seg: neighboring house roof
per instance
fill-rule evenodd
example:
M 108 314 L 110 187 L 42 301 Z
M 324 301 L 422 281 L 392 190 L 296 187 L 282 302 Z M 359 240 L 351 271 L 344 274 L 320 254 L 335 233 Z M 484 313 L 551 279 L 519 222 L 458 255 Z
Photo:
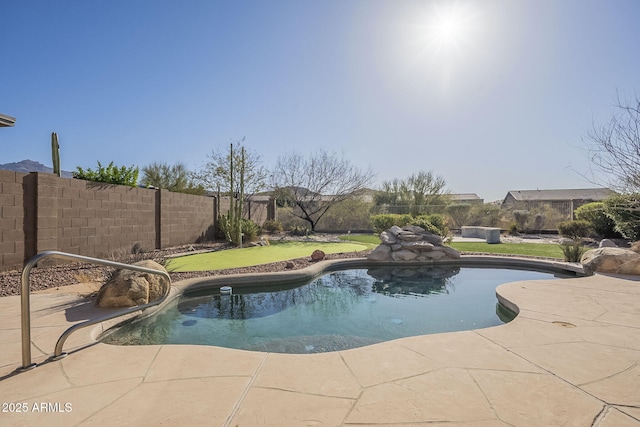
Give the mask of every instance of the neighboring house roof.
M 8 127 L 13 126 L 16 120 L 15 118 L 11 117 L 6 115 L 0 114 L 0 127 Z
M 475 193 L 461 193 L 459 194 L 450 194 L 449 196 L 452 201 L 473 201 L 471 200 L 481 201 L 483 200 Z
M 607 188 L 590 188 L 588 189 L 569 189 L 547 190 L 525 190 L 509 191 L 504 200 L 505 202 L 510 195 L 516 201 L 530 202 L 541 201 L 585 200 L 591 200 L 595 201 L 604 200 L 616 194 L 614 191 Z

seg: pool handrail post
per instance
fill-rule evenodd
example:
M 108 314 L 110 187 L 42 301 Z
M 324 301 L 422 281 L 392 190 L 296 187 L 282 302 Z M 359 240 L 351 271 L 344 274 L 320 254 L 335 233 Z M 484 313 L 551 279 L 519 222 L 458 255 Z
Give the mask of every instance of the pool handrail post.
M 30 271 L 38 262 L 47 257 L 51 257 L 75 261 L 83 261 L 89 263 L 159 275 L 167 279 L 168 285 L 163 296 L 159 299 L 146 304 L 127 308 L 101 317 L 73 325 L 64 332 L 57 341 L 54 353 L 51 359 L 56 360 L 65 356 L 62 351 L 64 343 L 70 334 L 79 329 L 98 323 L 161 304 L 168 297 L 171 287 L 171 280 L 169 274 L 164 271 L 123 263 L 56 251 L 45 251 L 34 256 L 26 263 L 21 276 L 21 317 L 22 339 L 22 366 L 17 370 L 22 371 L 31 369 L 37 366 L 31 359 L 30 306 Z
M 28 370 L 33 368 L 37 365 L 31 362 L 30 316 L 30 285 L 29 277 L 32 267 L 43 257 L 42 254 L 38 254 L 28 261 L 23 269 L 21 277 L 21 323 L 22 345 L 22 365 L 20 370 Z

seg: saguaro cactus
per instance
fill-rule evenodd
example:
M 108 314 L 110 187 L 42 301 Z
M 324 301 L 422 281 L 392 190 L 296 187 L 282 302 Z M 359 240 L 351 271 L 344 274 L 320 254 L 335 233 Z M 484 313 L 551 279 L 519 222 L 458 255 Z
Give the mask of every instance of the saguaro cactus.
M 60 159 L 59 150 L 59 146 L 57 134 L 54 131 L 51 136 L 52 164 L 53 162 L 53 173 L 60 177 L 61 177 Z

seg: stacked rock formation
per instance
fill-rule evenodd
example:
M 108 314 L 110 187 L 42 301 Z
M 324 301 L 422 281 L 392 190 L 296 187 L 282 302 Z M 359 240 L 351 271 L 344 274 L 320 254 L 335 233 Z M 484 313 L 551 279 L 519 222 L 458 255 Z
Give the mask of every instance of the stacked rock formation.
M 448 246 L 444 246 L 441 237 L 432 233 L 428 232 L 421 227 L 409 225 L 401 228 L 397 226 L 394 226 L 380 234 L 381 244 L 369 254 L 367 258 L 374 261 L 413 261 L 422 262 L 460 259 L 460 253 L 456 250 Z

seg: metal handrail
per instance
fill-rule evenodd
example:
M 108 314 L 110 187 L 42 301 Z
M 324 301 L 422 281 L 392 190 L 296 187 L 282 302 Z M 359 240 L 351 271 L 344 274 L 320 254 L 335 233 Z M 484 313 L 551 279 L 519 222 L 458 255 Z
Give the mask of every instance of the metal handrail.
M 31 360 L 30 302 L 30 271 L 42 259 L 50 257 L 74 261 L 81 261 L 89 263 L 159 275 L 167 279 L 168 285 L 164 295 L 160 299 L 141 305 L 127 308 L 95 319 L 91 319 L 74 325 L 67 329 L 59 338 L 56 344 L 54 354 L 50 359 L 57 360 L 67 355 L 62 350 L 65 342 L 69 335 L 77 330 L 154 306 L 161 304 L 169 294 L 171 286 L 170 276 L 166 272 L 138 266 L 56 251 L 45 251 L 34 256 L 28 261 L 23 269 L 21 279 L 21 318 L 22 340 L 22 366 L 18 370 L 28 370 L 36 366 Z

